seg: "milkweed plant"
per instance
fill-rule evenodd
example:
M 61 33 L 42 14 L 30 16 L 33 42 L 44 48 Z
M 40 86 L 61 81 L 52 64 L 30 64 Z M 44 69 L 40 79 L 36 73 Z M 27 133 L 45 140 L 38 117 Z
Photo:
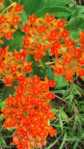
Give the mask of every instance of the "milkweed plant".
M 76 1 L 70 0 L 32 0 L 0 0 L 0 149 L 84 149 L 84 103 L 83 99 L 84 95 L 84 5 L 78 5 Z

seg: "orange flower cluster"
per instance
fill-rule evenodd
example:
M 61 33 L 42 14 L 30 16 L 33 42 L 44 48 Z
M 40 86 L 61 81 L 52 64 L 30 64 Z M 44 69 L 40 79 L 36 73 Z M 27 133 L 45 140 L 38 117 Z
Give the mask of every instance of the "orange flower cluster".
M 46 15 L 45 18 L 37 18 L 35 15 L 30 16 L 26 24 L 24 25 L 23 30 L 25 33 L 25 35 L 23 41 L 23 45 L 25 49 L 27 49 L 28 52 L 27 53 L 34 56 L 34 57 L 36 61 L 40 61 L 46 54 L 46 52 L 50 52 L 50 56 L 54 56 L 54 64 L 52 67 L 54 71 L 56 74 L 65 76 L 66 79 L 70 81 L 73 80 L 73 76 L 76 75 L 81 76 L 79 77 L 84 76 L 84 36 L 84 32 L 81 32 L 80 35 L 80 42 L 79 41 L 75 41 L 72 39 L 68 30 L 66 30 L 65 25 L 67 25 L 67 23 L 66 21 L 61 19 L 57 19 L 52 16 Z M 78 44 L 80 43 L 80 45 Z
M 54 71 L 56 74 L 65 76 L 65 77 L 68 81 L 72 81 L 73 80 L 73 76 L 77 75 L 78 76 L 83 77 L 84 75 L 84 48 L 83 50 L 84 44 L 84 40 L 81 35 L 84 33 L 81 33 L 80 36 L 80 46 L 76 44 L 79 44 L 77 43 L 76 43 L 72 40 L 68 38 L 70 37 L 64 38 L 64 44 L 61 48 L 60 50 L 62 50 L 62 52 L 60 56 L 59 53 L 56 59 L 55 65 L 53 67 Z
M 36 61 L 42 60 L 43 56 L 45 56 L 47 51 L 48 51 L 48 49 L 52 47 L 55 42 L 59 43 L 58 42 L 59 38 L 63 33 L 64 30 L 63 29 L 65 21 L 63 20 L 57 20 L 52 16 L 46 15 L 45 18 L 37 18 L 37 17 L 33 15 L 29 17 L 27 22 L 26 23 L 23 28 L 23 32 L 25 32 L 25 35 L 23 41 L 23 45 L 26 50 L 27 48 L 28 54 L 29 54 L 33 55 Z M 58 46 L 60 46 L 59 44 Z
M 42 148 L 42 146 L 46 144 L 46 140 L 49 134 L 51 137 L 56 135 L 56 129 L 55 129 L 49 124 L 50 120 L 51 120 L 55 119 L 55 115 L 53 114 L 51 110 L 51 107 L 48 102 L 54 98 L 54 94 L 51 94 L 53 93 L 49 91 L 49 87 L 54 87 L 55 84 L 53 80 L 48 81 L 47 79 L 46 79 L 42 81 L 38 76 L 34 76 L 31 78 L 26 78 L 22 76 L 21 76 L 17 78 L 19 82 L 18 87 L 17 87 L 15 96 L 10 96 L 6 101 L 5 109 L 4 107 L 2 110 L 2 111 L 5 117 L 4 127 L 7 128 L 16 128 L 16 130 L 13 136 L 13 143 L 16 144 L 18 149 L 25 149 Z
M 8 51 L 8 47 L 4 47 L 6 48 L 0 48 L 0 79 L 2 79 L 6 85 L 12 85 L 13 81 L 17 79 L 17 77 L 21 75 L 21 74 L 25 76 L 26 73 L 30 73 L 32 70 L 32 64 L 31 62 L 27 62 L 26 59 L 27 54 L 25 50 L 23 49 L 19 51 L 21 52 L 13 51 L 15 52 L 10 52 Z
M 13 38 L 13 34 L 17 29 L 21 19 L 20 18 L 20 14 L 21 14 L 23 9 L 22 5 L 16 3 L 12 3 L 9 7 L 3 10 L 2 11 L 0 14 L 0 43 L 3 43 L 3 38 L 7 39 L 8 40 L 12 39 Z

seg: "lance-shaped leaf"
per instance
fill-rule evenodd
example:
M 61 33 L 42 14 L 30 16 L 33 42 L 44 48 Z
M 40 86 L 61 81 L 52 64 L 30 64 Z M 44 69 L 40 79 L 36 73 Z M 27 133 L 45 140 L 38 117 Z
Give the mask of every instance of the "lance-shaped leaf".
M 36 12 L 36 13 L 38 16 L 42 16 L 46 14 L 47 13 L 49 13 L 57 17 L 62 18 L 69 18 L 71 16 L 71 12 L 70 9 L 62 6 L 57 6 L 53 4 L 54 5 L 44 7 Z

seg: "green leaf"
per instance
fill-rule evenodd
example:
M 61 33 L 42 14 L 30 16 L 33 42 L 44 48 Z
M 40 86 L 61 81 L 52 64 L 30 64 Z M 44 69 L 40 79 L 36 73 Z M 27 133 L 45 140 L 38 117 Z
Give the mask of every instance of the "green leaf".
M 4 107 L 5 103 L 4 101 L 0 101 L 0 109 L 2 109 Z M 0 98 L 0 100 L 1 100 L 1 99 Z
M 55 75 L 54 80 L 55 80 L 57 85 L 56 84 L 56 88 L 62 88 L 67 86 L 68 84 L 68 83 L 63 76 L 61 76 Z
M 25 24 L 27 20 L 27 13 L 24 11 L 23 11 L 20 16 L 21 16 L 22 23 Z
M 41 8 L 43 4 L 43 0 L 21 0 L 21 2 L 24 6 L 25 12 L 26 10 L 27 15 L 31 15 L 31 14 L 36 12 L 37 10 Z
M 51 6 L 44 7 L 36 12 L 36 13 L 38 16 L 42 16 L 46 14 L 46 13 L 50 13 L 55 16 L 58 17 L 62 18 L 60 17 L 67 18 L 71 15 L 71 13 L 70 9 L 67 8 L 62 6 L 55 6 L 54 4 Z
M 9 95 L 13 95 L 15 90 L 14 91 L 14 87 L 4 87 L 0 92 L 0 99 L 2 100 L 6 99 Z
M 10 50 L 11 51 L 16 50 L 14 49 L 19 50 L 22 48 L 22 39 L 24 34 L 22 32 L 18 31 L 16 31 L 13 36 L 13 39 L 12 40 L 8 40 L 4 43 L 9 46 Z
M 84 29 L 84 15 L 82 16 L 72 17 L 69 22 L 67 26 L 68 29 L 71 30 L 78 31 L 80 29 Z
M 79 38 L 79 34 L 80 30 L 76 31 L 71 31 L 70 33 L 72 38 L 74 39 L 78 39 Z
M 62 108 L 60 111 L 60 113 L 61 119 L 66 122 L 68 122 L 69 121 L 68 116 Z
M 34 56 L 28 55 L 26 59 L 28 62 L 31 61 L 34 63 L 34 61 L 33 57 Z
M 83 14 L 84 16 L 84 6 L 80 5 L 77 5 L 75 9 L 73 11 L 73 16 L 79 16 Z
M 52 80 L 54 77 L 54 75 L 52 69 L 50 67 L 46 67 L 46 71 L 45 69 L 47 77 Z
M 80 14 L 84 14 L 84 6 L 83 5 L 79 5 L 78 4 L 77 9 L 79 13 Z
M 6 144 L 5 140 L 1 137 L 0 138 L 0 146 L 2 146 L 6 145 Z
M 39 67 L 37 63 L 34 61 L 32 61 L 32 65 L 33 71 L 32 72 L 34 76 L 35 74 L 41 77 L 42 78 L 46 77 L 45 76 L 45 72 L 46 73 L 44 69 Z
M 10 1 L 11 0 L 5 0 L 5 6 L 7 6 L 11 4 Z
M 51 6 L 53 3 L 55 5 L 64 6 L 72 2 L 70 1 L 72 0 L 44 0 L 44 4 L 47 6 Z

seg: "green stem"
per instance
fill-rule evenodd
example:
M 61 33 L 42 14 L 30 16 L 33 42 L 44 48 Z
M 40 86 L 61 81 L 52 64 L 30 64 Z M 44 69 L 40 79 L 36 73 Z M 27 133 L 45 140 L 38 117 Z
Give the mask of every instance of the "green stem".
M 60 138 L 59 136 L 54 142 L 44 149 L 50 149 L 57 143 Z
M 6 8 L 0 13 L 3 14 L 9 9 L 13 6 L 16 5 L 16 2 L 14 2 Z
M 59 149 L 63 149 L 64 147 L 64 145 L 66 141 L 67 134 L 65 133 L 63 140 L 59 148 Z

